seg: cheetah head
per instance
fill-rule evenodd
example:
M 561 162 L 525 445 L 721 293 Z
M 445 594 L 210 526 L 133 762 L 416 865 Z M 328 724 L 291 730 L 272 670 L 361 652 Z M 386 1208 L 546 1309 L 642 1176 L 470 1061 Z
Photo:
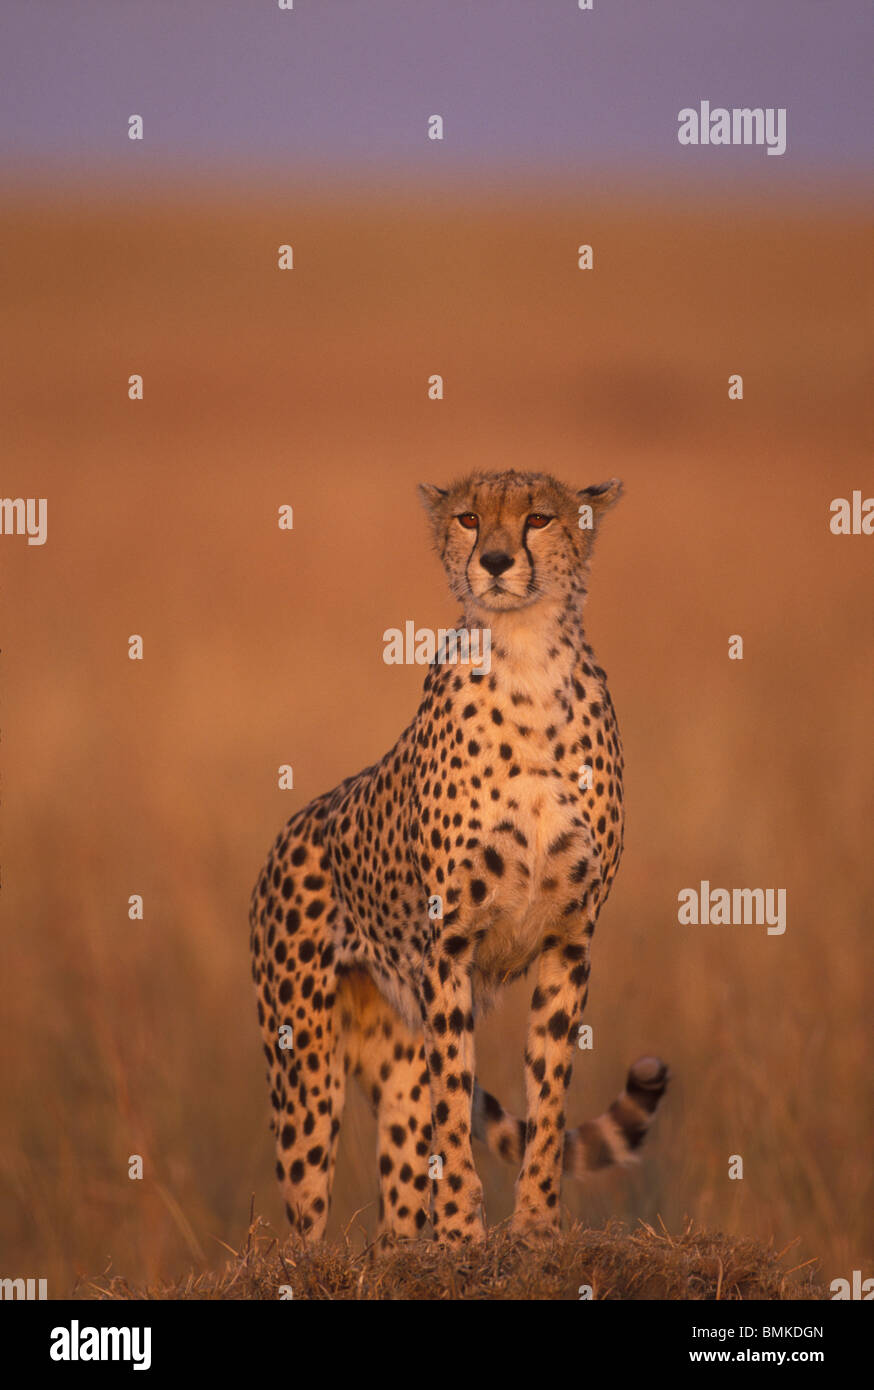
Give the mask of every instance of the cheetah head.
M 497 612 L 520 609 L 548 599 L 562 605 L 585 592 L 585 580 L 593 542 L 601 518 L 622 494 L 622 483 L 617 479 L 577 491 L 544 474 L 512 471 L 474 474 L 444 489 L 431 485 L 420 485 L 420 493 L 432 523 L 436 545 L 448 576 L 452 591 L 468 611 Z

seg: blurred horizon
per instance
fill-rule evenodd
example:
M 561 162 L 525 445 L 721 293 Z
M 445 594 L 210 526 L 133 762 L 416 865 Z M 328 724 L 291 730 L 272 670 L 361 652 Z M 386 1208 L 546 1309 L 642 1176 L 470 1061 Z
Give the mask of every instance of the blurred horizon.
M 767 188 L 774 193 L 872 181 L 870 134 L 874 112 L 870 79 L 874 29 L 868 4 L 845 0 L 838 13 L 810 0 L 682 0 L 666 8 L 638 1 L 580 11 L 572 0 L 534 6 L 527 0 L 442 0 L 436 5 L 389 0 L 344 6 L 297 2 L 292 11 L 280 11 L 274 0 L 241 6 L 233 0 L 205 0 L 120 7 L 106 0 L 75 7 L 39 0 L 4 16 L 0 74 L 0 182 L 103 181 L 117 177 L 283 177 L 291 170 L 325 184 L 375 180 L 546 183 L 573 180 Z M 763 147 L 681 147 L 677 140 L 677 112 L 704 99 L 723 106 L 786 107 L 788 140 L 785 154 L 768 158 Z M 445 139 L 427 140 L 426 121 L 435 112 L 445 119 Z M 143 115 L 145 139 L 127 140 L 127 117 Z

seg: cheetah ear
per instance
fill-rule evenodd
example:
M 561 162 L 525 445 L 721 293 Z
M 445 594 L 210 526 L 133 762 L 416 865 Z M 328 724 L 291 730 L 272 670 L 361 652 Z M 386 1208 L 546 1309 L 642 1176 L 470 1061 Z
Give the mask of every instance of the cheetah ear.
M 580 504 L 584 504 L 590 510 L 586 512 L 581 509 L 581 517 L 588 516 L 591 523 L 597 522 L 603 514 L 613 506 L 623 493 L 623 484 L 617 477 L 605 482 L 578 490 L 577 497 Z
M 439 513 L 442 504 L 448 495 L 448 491 L 431 484 L 419 484 L 418 489 L 421 500 L 428 514 L 433 518 Z

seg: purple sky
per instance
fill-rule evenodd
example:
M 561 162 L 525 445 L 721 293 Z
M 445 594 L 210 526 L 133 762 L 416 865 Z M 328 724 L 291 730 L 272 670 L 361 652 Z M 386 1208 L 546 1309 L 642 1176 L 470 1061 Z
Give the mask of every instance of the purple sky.
M 598 170 L 620 177 L 765 178 L 778 186 L 802 185 L 833 176 L 858 181 L 871 175 L 873 21 L 870 0 L 594 0 L 592 12 L 579 12 L 576 0 L 294 0 L 293 12 L 280 12 L 275 0 L 24 0 L 5 6 L 0 34 L 0 175 L 81 180 L 135 170 L 146 177 L 301 172 L 325 178 L 432 175 L 435 167 L 448 177 L 565 176 Z M 788 150 L 781 158 L 766 157 L 763 148 L 686 149 L 677 144 L 677 112 L 704 99 L 718 106 L 787 106 Z M 435 111 L 445 116 L 447 138 L 439 145 L 425 139 L 426 118 Z M 147 139 L 138 147 L 126 138 L 128 114 L 144 115 Z

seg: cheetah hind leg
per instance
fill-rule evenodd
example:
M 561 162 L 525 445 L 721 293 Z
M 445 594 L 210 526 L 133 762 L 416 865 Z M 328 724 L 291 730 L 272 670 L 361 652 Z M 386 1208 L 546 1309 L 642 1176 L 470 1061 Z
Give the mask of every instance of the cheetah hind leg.
M 345 1097 L 344 1039 L 339 1029 L 334 939 L 339 908 L 333 900 L 328 881 L 328 864 L 317 819 L 308 811 L 291 823 L 277 843 L 254 892 L 251 913 L 253 971 L 273 1112 L 271 1124 L 276 1144 L 276 1171 L 291 1228 L 309 1240 L 323 1239 L 327 1222 L 338 1135 Z
M 658 1058 L 649 1056 L 638 1059 L 630 1068 L 624 1090 L 600 1116 L 565 1133 L 563 1171 L 574 1178 L 583 1179 L 592 1173 L 613 1166 L 625 1166 L 637 1161 L 639 1150 L 653 1121 L 666 1090 L 670 1075 L 667 1065 Z M 509 1114 L 497 1100 L 475 1083 L 472 1117 L 473 1134 L 498 1156 L 516 1165 L 521 1164 L 525 1145 L 526 1122 Z
M 422 1033 L 414 1034 L 381 994 L 367 973 L 358 969 L 344 978 L 340 991 L 341 1021 L 348 1052 L 349 1068 L 360 1083 L 377 1117 L 380 1233 L 409 1238 L 422 1237 L 429 1222 L 431 1179 L 429 1168 L 432 1135 L 430 1094 Z

